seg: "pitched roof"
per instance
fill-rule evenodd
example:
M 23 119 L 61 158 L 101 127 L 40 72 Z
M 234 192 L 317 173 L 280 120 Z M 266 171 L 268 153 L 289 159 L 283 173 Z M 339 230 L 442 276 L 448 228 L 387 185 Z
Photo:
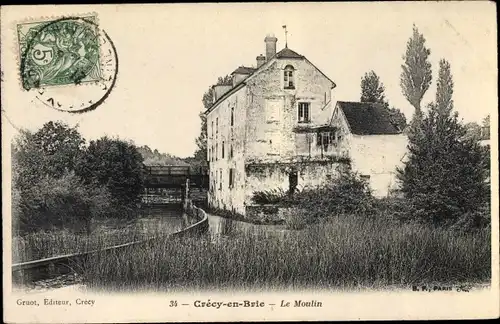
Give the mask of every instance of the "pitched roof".
M 332 83 L 334 89 L 336 86 L 336 84 L 306 58 L 292 50 L 290 50 L 287 46 L 280 51 L 276 54 L 264 64 L 257 68 L 240 66 L 236 70 L 231 73 L 231 75 L 236 74 L 249 74 L 246 78 L 228 91 L 215 102 L 210 108 L 205 111 L 205 115 L 208 115 L 220 102 L 224 101 L 227 97 L 240 89 L 246 85 L 246 80 L 250 77 L 254 75 L 259 71 L 264 70 L 273 59 L 286 58 L 299 58 L 304 59 L 315 68 Z
M 350 127 L 352 133 L 358 135 L 371 135 L 394 134 L 400 134 L 401 132 L 391 118 L 387 110 L 379 104 L 362 102 L 350 102 L 338 101 L 337 104 L 342 110 Z
M 230 74 L 247 74 L 249 75 L 255 72 L 256 70 L 256 68 L 250 67 L 240 66 L 234 71 Z
M 301 55 L 290 49 L 286 47 L 279 52 L 274 56 L 277 58 L 303 58 L 305 57 Z

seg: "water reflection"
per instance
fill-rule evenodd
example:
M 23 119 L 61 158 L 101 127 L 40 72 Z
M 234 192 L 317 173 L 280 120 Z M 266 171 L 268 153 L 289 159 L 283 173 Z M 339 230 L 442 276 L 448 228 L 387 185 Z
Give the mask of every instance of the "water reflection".
M 270 236 L 278 238 L 283 237 L 288 230 L 286 229 L 284 225 L 257 225 L 245 222 L 230 219 L 210 214 L 208 214 L 209 230 L 212 240 L 216 241 L 222 237 L 228 237 L 246 234 L 263 235 L 267 237 Z
M 142 216 L 137 221 L 142 228 L 143 232 L 152 235 L 163 235 L 176 232 L 188 226 L 188 220 L 184 217 L 181 209 L 177 206 L 171 206 L 168 205 L 164 206 L 147 207 L 142 209 Z

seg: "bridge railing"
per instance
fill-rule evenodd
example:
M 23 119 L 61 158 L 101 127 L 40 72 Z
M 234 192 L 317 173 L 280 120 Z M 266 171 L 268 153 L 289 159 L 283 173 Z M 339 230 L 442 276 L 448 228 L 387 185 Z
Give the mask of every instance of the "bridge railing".
M 183 186 L 186 179 L 190 179 L 193 186 L 208 188 L 209 180 L 209 173 L 207 167 L 177 166 L 144 166 L 145 187 L 146 186 L 157 188 L 179 188 Z
M 183 175 L 187 176 L 192 175 L 208 175 L 208 168 L 202 166 L 198 167 L 188 166 L 143 166 L 146 172 L 151 175 Z

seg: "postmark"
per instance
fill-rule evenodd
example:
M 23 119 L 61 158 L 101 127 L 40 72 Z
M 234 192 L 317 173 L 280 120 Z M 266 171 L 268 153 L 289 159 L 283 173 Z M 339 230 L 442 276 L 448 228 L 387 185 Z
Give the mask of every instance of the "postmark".
M 96 16 L 92 15 L 76 16 L 18 24 L 17 29 L 20 61 L 19 72 L 22 88 L 36 100 L 53 109 L 74 113 L 80 113 L 95 109 L 108 97 L 115 84 L 118 72 L 118 58 L 115 46 L 105 31 L 99 28 Z

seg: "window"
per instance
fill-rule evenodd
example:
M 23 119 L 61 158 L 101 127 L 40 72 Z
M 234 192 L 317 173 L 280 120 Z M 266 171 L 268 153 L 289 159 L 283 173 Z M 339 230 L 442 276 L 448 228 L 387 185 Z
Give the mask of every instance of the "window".
M 218 134 L 218 118 L 216 118 L 216 134 Z
M 328 151 L 330 146 L 336 146 L 337 144 L 338 139 L 337 137 L 337 142 L 335 138 L 336 133 L 334 132 L 320 132 L 318 133 L 317 134 L 317 146 L 321 146 L 322 151 L 326 152 Z
M 234 188 L 234 175 L 235 173 L 233 168 L 230 168 L 229 171 L 229 188 Z
M 221 151 L 221 158 L 224 158 L 224 148 L 225 144 L 223 140 L 222 142 Z
M 293 66 L 289 65 L 287 65 L 284 70 L 284 88 L 287 89 L 295 89 L 294 82 L 294 70 Z
M 222 190 L 222 182 L 223 176 L 222 169 L 219 170 L 220 179 L 219 186 L 219 190 Z
M 230 153 L 229 158 L 233 158 L 233 146 L 234 145 L 230 144 Z
M 231 108 L 230 124 L 232 126 L 234 126 L 234 108 Z
M 218 143 L 216 143 L 215 156 L 215 160 L 219 159 L 218 158 Z
M 214 133 L 214 123 L 212 120 L 211 127 L 211 135 L 213 139 Z
M 332 145 L 336 146 L 335 137 L 335 133 L 333 132 L 321 132 L 317 134 L 317 146 L 321 146 L 324 151 L 328 151 L 329 146 Z
M 306 103 L 302 102 L 298 104 L 298 122 L 301 123 L 306 123 L 310 122 L 310 103 Z

